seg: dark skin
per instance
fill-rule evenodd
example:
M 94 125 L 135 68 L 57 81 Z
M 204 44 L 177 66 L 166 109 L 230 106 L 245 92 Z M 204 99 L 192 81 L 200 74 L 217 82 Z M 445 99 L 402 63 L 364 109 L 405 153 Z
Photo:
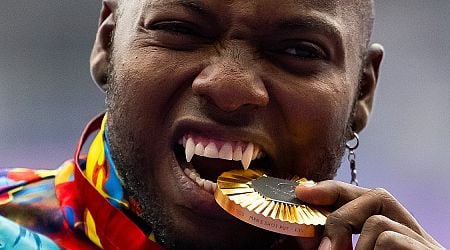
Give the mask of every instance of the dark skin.
M 345 141 L 351 140 L 351 131 L 360 132 L 365 126 L 369 117 L 383 51 L 380 45 L 366 46 L 363 23 L 357 14 L 361 5 L 356 1 L 255 1 L 229 1 L 215 0 L 193 1 L 126 1 L 125 5 L 112 0 L 104 0 L 99 28 L 91 59 L 91 70 L 94 78 L 105 91 L 108 110 L 108 133 L 115 162 L 128 195 L 139 203 L 141 212 L 136 220 L 140 223 L 152 226 L 159 241 L 168 248 L 224 249 L 280 247 L 279 242 L 307 249 L 327 246 L 328 238 L 333 250 L 351 248 L 351 233 L 362 233 L 357 248 L 364 249 L 383 247 L 435 248 L 439 246 L 401 205 L 385 191 L 364 189 L 334 181 L 323 181 L 334 177 L 345 147 Z M 193 167 L 213 180 L 222 172 L 237 165 L 224 161 L 198 157 L 191 163 L 186 162 L 176 146 L 180 137 L 191 132 L 210 138 L 223 140 L 253 142 L 261 147 L 266 154 L 267 171 L 272 175 L 286 178 L 293 175 L 303 176 L 320 182 L 313 187 L 299 186 L 296 190 L 298 198 L 313 204 L 330 206 L 335 209 L 327 221 L 324 234 L 312 239 L 289 238 L 252 227 L 235 219 L 220 209 L 211 194 L 201 189 L 183 173 L 183 169 Z

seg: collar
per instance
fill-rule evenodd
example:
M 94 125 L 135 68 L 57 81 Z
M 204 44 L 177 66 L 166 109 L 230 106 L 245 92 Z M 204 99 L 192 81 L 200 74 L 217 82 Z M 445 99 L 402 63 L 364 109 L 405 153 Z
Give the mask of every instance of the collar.
M 105 249 L 162 249 L 159 245 L 152 240 L 152 236 L 147 235 L 129 218 L 117 207 L 128 207 L 128 203 L 123 198 L 123 192 L 120 185 L 112 185 L 119 181 L 114 170 L 110 171 L 109 164 L 113 164 L 109 154 L 109 148 L 106 147 L 107 154 L 106 155 L 103 147 L 96 147 L 103 143 L 103 137 L 106 118 L 106 114 L 101 114 L 88 123 L 83 132 L 78 142 L 74 156 L 74 181 L 77 192 L 77 206 L 79 211 L 82 212 L 85 234 L 98 246 Z M 89 136 L 100 129 L 100 131 L 94 140 L 89 151 L 86 167 L 84 170 L 81 166 L 80 152 Z M 105 176 L 112 176 L 112 183 L 109 188 L 99 184 L 103 182 Z M 89 159 L 90 155 L 98 155 L 93 160 Z

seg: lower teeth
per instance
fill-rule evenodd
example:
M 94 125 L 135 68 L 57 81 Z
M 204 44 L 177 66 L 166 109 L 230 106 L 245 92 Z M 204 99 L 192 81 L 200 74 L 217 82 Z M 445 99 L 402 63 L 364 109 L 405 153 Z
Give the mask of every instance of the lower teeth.
M 184 171 L 184 173 L 200 187 L 204 189 L 206 191 L 212 194 L 214 194 L 215 191 L 217 187 L 217 183 L 213 182 L 209 180 L 206 180 L 200 177 L 200 175 L 193 169 L 185 168 Z

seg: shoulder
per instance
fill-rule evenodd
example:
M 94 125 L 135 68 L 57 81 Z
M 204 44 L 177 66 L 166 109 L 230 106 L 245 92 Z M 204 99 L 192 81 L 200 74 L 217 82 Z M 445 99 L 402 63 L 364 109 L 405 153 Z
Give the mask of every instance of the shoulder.
M 38 170 L 23 168 L 16 168 L 12 169 L 0 169 L 0 206 L 11 203 L 16 203 L 29 204 L 33 202 L 40 201 L 54 194 L 54 179 L 58 170 Z
M 62 226 L 63 218 L 59 208 L 59 202 L 55 194 L 55 176 L 58 170 L 37 170 L 22 168 L 17 168 L 13 169 L 6 169 L 0 170 L 0 215 L 28 228 L 40 232 L 57 230 Z
M 55 244 L 61 246 L 65 249 L 97 249 L 97 247 L 86 238 L 83 234 L 71 228 L 61 208 L 63 202 L 76 193 L 76 189 L 73 184 L 73 174 L 74 162 L 70 160 L 63 163 L 58 169 L 52 170 L 37 170 L 21 168 L 0 170 L 0 247 L 3 239 L 8 239 L 2 243 L 10 247 L 12 243 L 16 247 L 25 244 L 28 246 L 38 245 L 47 247 L 35 247 L 39 249 L 58 249 Z
M 4 217 L 0 216 L 0 244 L 2 249 L 28 249 L 33 246 L 37 249 L 60 249 L 52 240 L 45 236 L 41 234 L 31 231 L 26 228 L 19 225 L 9 220 Z

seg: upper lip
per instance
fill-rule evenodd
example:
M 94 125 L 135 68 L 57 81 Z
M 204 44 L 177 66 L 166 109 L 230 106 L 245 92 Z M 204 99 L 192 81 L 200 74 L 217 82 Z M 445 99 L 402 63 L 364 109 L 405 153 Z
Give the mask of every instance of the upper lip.
M 251 142 L 261 147 L 261 149 L 269 158 L 274 159 L 274 151 L 275 153 L 274 143 L 267 134 L 262 131 L 258 131 L 257 129 L 245 127 L 232 127 L 219 124 L 209 120 L 203 120 L 190 117 L 185 117 L 176 120 L 173 124 L 172 129 L 173 129 L 171 141 L 176 144 L 182 136 L 188 133 L 193 133 L 219 140 L 228 141 L 234 141 Z

